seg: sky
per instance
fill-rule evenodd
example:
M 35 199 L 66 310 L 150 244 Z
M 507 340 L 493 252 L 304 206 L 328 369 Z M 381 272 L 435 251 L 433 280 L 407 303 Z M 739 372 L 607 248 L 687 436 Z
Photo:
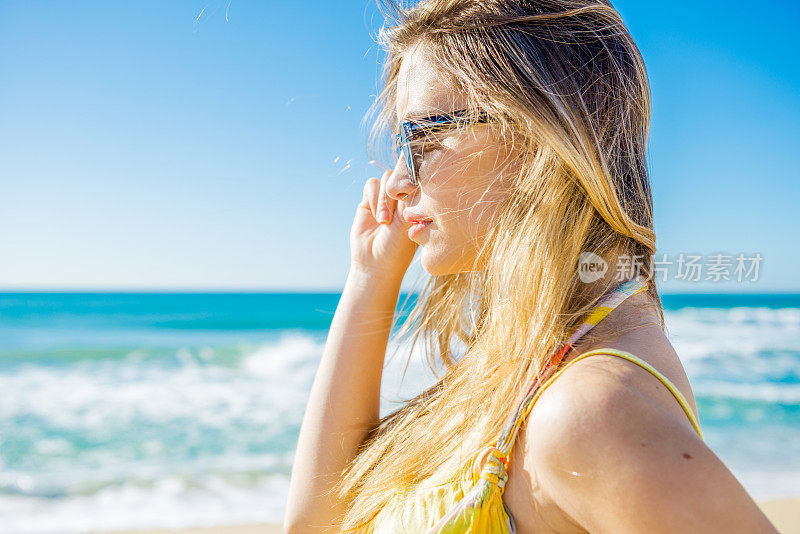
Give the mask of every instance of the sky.
M 374 39 L 383 19 L 373 0 L 303 2 L 224 0 L 110 2 L 0 1 L 0 290 L 340 290 L 349 268 L 349 229 L 366 180 L 382 171 L 368 161 L 365 114 L 378 91 L 381 55 Z M 800 184 L 800 61 L 797 56 L 800 6 L 792 0 L 772 2 L 768 11 L 749 1 L 614 2 L 642 52 L 650 79 L 653 108 L 649 156 L 659 256 L 676 267 L 679 254 L 699 256 L 707 267 L 710 255 L 762 257 L 745 281 L 681 280 L 669 271 L 661 289 L 670 292 L 800 292 L 798 237 Z M 416 261 L 408 280 L 420 271 Z

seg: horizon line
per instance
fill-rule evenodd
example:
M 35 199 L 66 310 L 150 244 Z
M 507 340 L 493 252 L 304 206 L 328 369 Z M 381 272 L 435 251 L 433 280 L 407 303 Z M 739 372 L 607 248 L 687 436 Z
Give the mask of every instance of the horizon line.
M 175 287 L 141 288 L 120 287 L 88 288 L 73 287 L 63 288 L 0 288 L 0 294 L 33 294 L 37 293 L 66 294 L 296 294 L 319 293 L 339 293 L 343 292 L 343 287 L 298 288 L 294 287 L 284 288 L 184 288 Z M 659 295 L 795 295 L 800 296 L 800 289 L 760 289 L 756 291 L 710 291 L 705 288 L 698 291 L 672 289 L 659 291 Z M 409 293 L 408 289 L 401 289 L 400 293 Z

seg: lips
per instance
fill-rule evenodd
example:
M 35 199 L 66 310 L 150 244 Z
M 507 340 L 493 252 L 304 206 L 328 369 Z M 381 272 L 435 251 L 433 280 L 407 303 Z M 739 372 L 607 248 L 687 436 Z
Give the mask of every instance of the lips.
M 403 210 L 403 218 L 407 224 L 418 224 L 430 222 L 433 220 L 416 213 L 411 210 L 407 208 Z

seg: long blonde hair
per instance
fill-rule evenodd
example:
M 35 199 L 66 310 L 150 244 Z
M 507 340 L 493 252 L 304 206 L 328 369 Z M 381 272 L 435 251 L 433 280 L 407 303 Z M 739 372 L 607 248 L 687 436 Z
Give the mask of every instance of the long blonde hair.
M 480 255 L 486 259 L 485 269 L 428 278 L 396 338 L 411 338 L 410 348 L 423 339 L 431 368 L 444 367 L 443 376 L 437 383 L 379 420 L 334 490 L 350 504 L 340 529 L 362 529 L 391 500 L 423 480 L 464 464 L 479 447 L 493 442 L 530 382 L 569 330 L 597 300 L 577 298 L 587 290 L 578 275 L 579 256 L 584 251 L 649 259 L 655 251 L 651 194 L 645 156 L 649 131 L 650 93 L 642 57 L 617 12 L 605 1 L 573 0 L 425 0 L 407 9 L 390 2 L 396 16 L 379 34 L 387 52 L 382 89 L 375 104 L 378 114 L 371 142 L 396 125 L 397 78 L 401 62 L 416 45 L 469 101 L 469 109 L 485 111 L 498 119 L 502 136 L 519 148 L 508 202 L 500 209 Z M 464 341 L 467 350 L 462 358 L 454 356 L 451 341 Z M 648 293 L 661 315 L 660 299 L 653 283 Z M 640 273 L 650 277 L 650 264 L 643 260 Z

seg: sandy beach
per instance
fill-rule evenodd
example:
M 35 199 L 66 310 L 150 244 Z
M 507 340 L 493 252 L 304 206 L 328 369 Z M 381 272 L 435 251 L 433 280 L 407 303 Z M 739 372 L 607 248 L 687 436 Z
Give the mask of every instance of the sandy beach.
M 800 497 L 795 498 L 764 501 L 759 501 L 759 504 L 765 513 L 782 534 L 800 534 Z
M 763 501 L 758 503 L 770 519 L 782 534 L 800 534 L 800 497 L 795 498 Z M 112 531 L 116 534 L 280 534 L 282 531 L 281 524 L 263 524 L 202 528 L 176 529 L 164 529 L 139 531 Z
M 129 531 L 111 531 L 115 534 L 280 534 L 283 532 L 281 524 L 272 523 L 270 524 L 259 524 L 218 527 L 200 528 L 178 529 L 137 530 Z

